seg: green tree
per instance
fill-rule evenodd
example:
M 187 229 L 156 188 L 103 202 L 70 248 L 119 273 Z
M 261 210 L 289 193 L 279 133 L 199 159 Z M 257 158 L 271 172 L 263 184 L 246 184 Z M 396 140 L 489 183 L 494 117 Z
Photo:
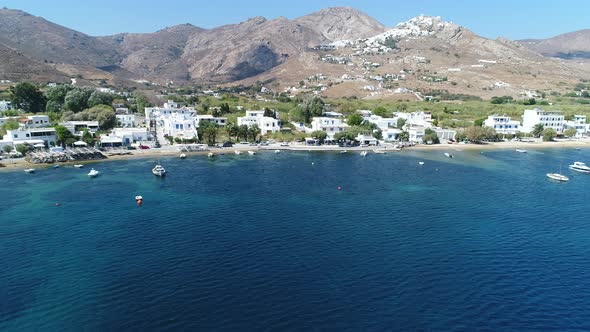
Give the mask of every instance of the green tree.
M 93 145 L 94 141 L 94 139 L 92 135 L 87 128 L 83 130 L 82 139 L 81 137 L 82 141 L 83 141 L 89 145 Z
M 409 132 L 407 131 L 402 131 L 399 136 L 399 140 L 403 142 L 408 142 L 409 140 Z
M 209 103 L 205 101 L 201 104 L 202 110 L 202 111 L 204 114 L 208 113 L 210 107 Z
M 423 142 L 425 143 L 430 142 L 433 144 L 438 144 L 440 143 L 440 139 L 438 137 L 437 133 L 431 129 L 430 128 L 426 128 L 425 130 L 425 134 L 423 137 Z
M 383 134 L 381 129 L 377 129 L 373 131 L 373 137 L 379 140 L 382 140 L 383 138 Z
M 4 135 L 5 135 L 8 130 L 15 130 L 19 128 L 20 126 L 18 122 L 16 120 L 12 119 L 8 119 L 0 128 L 0 137 Z
M 311 137 L 312 137 L 319 140 L 320 144 L 323 144 L 325 140 L 327 137 L 327 133 L 323 131 L 319 130 L 318 130 L 311 132 Z
M 466 128 L 465 127 L 465 131 L 466 139 L 472 142 L 478 143 L 482 141 L 486 138 L 483 127 L 473 125 Z
M 408 109 L 408 105 L 405 103 L 400 103 L 399 105 L 398 103 L 396 110 L 399 112 L 404 112 Z
M 270 108 L 266 107 L 264 108 L 264 112 L 263 116 L 265 117 L 269 117 L 273 118 L 274 117 L 274 113 Z
M 46 109 L 45 107 L 46 112 L 51 113 L 59 113 L 62 109 L 62 104 L 58 103 L 58 102 L 53 100 L 49 100 L 46 104 Z
M 244 140 L 245 141 L 249 140 L 248 139 L 249 129 L 247 125 L 240 125 L 238 128 L 238 136 Z
M 203 121 L 205 122 L 200 122 L 198 130 L 199 140 L 202 142 L 206 142 L 208 146 L 209 145 L 211 146 L 215 145 L 218 131 L 218 125 L 213 122 L 207 121 Z
M 26 154 L 29 150 L 29 146 L 26 144 L 18 144 L 16 147 L 16 151 L 23 155 L 27 155 Z
M 571 138 L 576 136 L 577 132 L 578 131 L 574 128 L 569 128 L 565 130 L 564 135 L 567 137 Z
M 67 92 L 64 101 L 64 105 L 65 109 L 76 113 L 88 108 L 88 100 L 92 92 L 90 89 L 84 89 L 77 88 Z
M 299 111 L 298 111 L 302 116 L 304 123 L 310 123 L 312 117 L 317 117 L 322 116 L 325 104 L 323 100 L 319 96 L 315 95 L 309 95 L 305 97 L 300 105 L 298 105 Z
M 230 140 L 234 137 L 238 140 L 239 128 L 236 124 L 232 123 L 228 123 L 225 128 L 227 133 Z
M 73 134 L 65 127 L 61 125 L 56 125 L 55 128 L 56 134 L 56 138 L 57 142 L 63 146 L 65 145 L 67 140 L 73 138 Z
M 223 103 L 220 108 L 221 114 L 225 114 L 230 113 L 230 108 L 228 103 Z
M 397 123 L 397 128 L 401 130 L 402 130 L 404 126 L 406 123 L 406 119 L 402 118 L 398 118 Z
M 358 112 L 354 112 L 356 113 L 351 114 L 348 118 L 347 124 L 350 126 L 360 126 L 363 122 L 363 117 Z
M 50 87 L 45 93 L 47 100 L 56 103 L 60 105 L 64 105 L 66 94 L 74 88 L 70 85 L 61 84 L 54 87 Z
M 11 151 L 12 153 L 13 147 L 12 145 L 6 145 L 3 147 L 3 151 L 7 154 L 9 154 Z
M 484 121 L 488 118 L 479 118 L 481 119 L 477 119 L 474 121 L 474 125 L 477 126 L 481 126 L 479 127 L 483 126 Z
M 134 94 L 136 107 L 136 111 L 142 113 L 144 113 L 146 107 L 150 107 L 151 104 L 146 96 L 142 94 Z
M 10 100 L 13 107 L 24 110 L 25 112 L 29 112 L 36 113 L 41 112 L 45 110 L 45 105 L 46 101 L 45 97 L 39 90 L 39 89 L 30 83 L 23 82 L 25 83 L 19 83 L 16 85 L 9 88 L 10 96 Z
M 542 137 L 543 141 L 553 141 L 553 139 L 557 136 L 557 132 L 554 129 L 550 128 L 545 128 L 542 133 Z
M 91 107 L 98 105 L 111 105 L 113 101 L 114 97 L 114 95 L 107 93 L 101 92 L 97 90 L 94 90 L 89 97 L 88 102 L 88 106 Z
M 253 142 L 254 141 L 257 141 L 257 139 L 261 132 L 260 127 L 259 129 L 258 125 L 254 124 L 248 128 L 248 137 L 252 137 Z
M 374 114 L 380 116 L 385 117 L 389 114 L 388 113 L 386 108 L 382 106 L 377 106 L 373 111 Z
M 541 136 L 544 130 L 544 125 L 541 123 L 535 125 L 530 133 L 533 137 L 537 137 L 537 138 Z

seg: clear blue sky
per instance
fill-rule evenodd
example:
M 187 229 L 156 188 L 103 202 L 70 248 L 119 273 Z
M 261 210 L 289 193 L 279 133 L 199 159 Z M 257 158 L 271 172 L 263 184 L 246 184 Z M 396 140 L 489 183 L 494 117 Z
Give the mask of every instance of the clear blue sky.
M 326 7 L 341 6 L 351 6 L 368 14 L 387 26 L 391 26 L 420 14 L 441 16 L 446 20 L 460 24 L 480 35 L 490 38 L 501 36 L 513 39 L 534 38 L 545 38 L 572 31 L 590 28 L 590 0 L 565 0 L 559 1 L 533 0 L 449 0 L 445 1 L 429 0 L 382 0 L 342 0 L 338 1 L 304 0 L 208 0 L 169 0 L 163 1 L 141 0 L 100 0 L 96 1 L 78 0 L 0 0 L 0 6 L 23 10 L 37 16 L 41 16 L 55 23 L 92 35 L 108 35 L 124 32 L 152 32 L 168 26 L 184 23 L 189 23 L 206 29 L 226 24 L 238 23 L 254 16 L 263 16 L 270 19 L 280 16 L 295 18 Z

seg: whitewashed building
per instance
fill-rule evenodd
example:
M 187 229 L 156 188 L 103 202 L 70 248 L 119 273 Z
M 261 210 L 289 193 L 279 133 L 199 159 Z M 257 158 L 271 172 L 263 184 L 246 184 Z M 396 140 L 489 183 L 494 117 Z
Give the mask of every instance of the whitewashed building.
M 496 133 L 501 134 L 510 134 L 514 135 L 520 131 L 520 121 L 511 120 L 511 118 L 507 116 L 502 116 L 495 114 L 490 116 L 483 122 L 483 126 L 489 127 L 495 129 Z
M 60 124 L 69 130 L 73 135 L 80 136 L 83 134 L 84 129 L 87 129 L 91 134 L 95 134 L 99 129 L 99 121 L 68 121 L 60 123 Z
M 159 122 L 163 135 L 188 139 L 194 138 L 198 136 L 197 126 L 195 125 L 195 121 L 193 117 L 182 114 L 173 113 L 173 114 L 166 116 L 162 117 Z
M 408 126 L 407 129 L 409 136 L 409 141 L 418 143 L 423 142 L 423 138 L 425 134 L 425 130 L 426 128 L 422 126 Z
M 382 136 L 384 141 L 388 142 L 399 141 L 399 138 L 402 132 L 402 130 L 395 128 L 389 128 L 385 130 L 382 130 Z
M 8 130 L 0 142 L 0 146 L 10 145 L 14 147 L 13 148 L 20 144 L 29 144 L 31 145 L 42 144 L 48 147 L 56 144 L 56 132 L 54 128 L 20 128 L 15 130 Z
M 200 124 L 203 121 L 213 122 L 219 126 L 226 126 L 227 124 L 227 118 L 225 117 L 213 117 L 213 115 L 206 114 L 204 115 L 196 115 L 195 117 L 195 121 L 198 128 Z
M 177 103 L 171 100 L 168 100 L 167 103 L 164 103 L 163 107 L 145 107 L 145 113 L 146 121 L 149 121 L 152 116 L 156 118 L 157 121 L 160 118 L 168 116 L 174 114 L 178 114 L 183 115 L 187 117 L 194 117 L 197 113 L 194 107 L 182 107 Z
M 416 111 L 418 112 L 407 113 L 403 112 L 399 112 L 395 113 L 396 118 L 406 119 L 406 125 L 415 126 L 421 126 L 427 128 L 432 127 L 432 117 L 430 112 Z
M 327 133 L 328 138 L 333 139 L 335 134 L 341 132 L 345 131 L 349 126 L 340 119 L 339 118 L 319 117 L 314 117 L 311 124 L 312 126 L 312 131 L 323 131 Z
M 11 102 L 9 101 L 4 100 L 0 100 L 0 111 L 5 111 L 11 109 Z
M 585 135 L 589 132 L 590 126 L 590 125 L 586 123 L 586 116 L 584 115 L 574 115 L 574 119 L 570 121 L 565 121 L 564 126 L 564 132 L 566 128 L 567 129 L 572 128 L 576 129 L 576 137 L 580 137 L 587 136 Z
M 246 116 L 242 117 L 238 117 L 237 121 L 239 126 L 244 125 L 250 127 L 256 124 L 260 129 L 262 134 L 274 133 L 280 130 L 279 120 L 271 117 L 264 117 L 264 110 L 251 110 L 246 112 Z M 278 111 L 277 114 L 278 117 Z
M 120 138 L 122 145 L 130 145 L 134 143 L 143 142 L 149 141 L 151 138 L 147 128 L 114 128 L 109 137 L 115 137 Z
M 136 124 L 135 115 L 131 114 L 117 114 L 116 117 L 120 127 L 131 128 L 131 127 L 135 127 Z
M 544 111 L 540 108 L 536 108 L 532 110 L 524 110 L 523 120 L 522 124 L 521 131 L 526 133 L 530 133 L 537 124 L 543 124 L 544 128 L 552 128 L 559 134 L 563 133 L 565 122 L 563 113 L 560 111 Z

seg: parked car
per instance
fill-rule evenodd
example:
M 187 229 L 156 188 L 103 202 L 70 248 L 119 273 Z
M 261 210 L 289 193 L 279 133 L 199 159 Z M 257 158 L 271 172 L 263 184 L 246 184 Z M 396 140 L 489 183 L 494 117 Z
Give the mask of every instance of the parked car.
M 227 141 L 223 143 L 222 147 L 232 147 L 234 143 L 229 141 Z

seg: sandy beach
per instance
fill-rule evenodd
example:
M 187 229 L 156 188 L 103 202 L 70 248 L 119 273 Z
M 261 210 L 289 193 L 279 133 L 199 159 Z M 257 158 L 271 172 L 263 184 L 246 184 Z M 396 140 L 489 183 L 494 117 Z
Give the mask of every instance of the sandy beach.
M 207 150 L 187 152 L 181 152 L 179 145 L 167 146 L 157 149 L 133 150 L 125 150 L 120 154 L 113 154 L 110 152 L 105 152 L 107 159 L 78 161 L 49 164 L 37 164 L 31 163 L 22 158 L 2 159 L 0 170 L 12 170 L 20 168 L 48 168 L 57 165 L 65 166 L 77 164 L 87 164 L 105 161 L 118 160 L 124 160 L 146 158 L 156 158 L 166 156 L 178 156 L 183 153 L 188 156 L 195 155 L 206 155 L 210 152 L 217 154 L 232 154 L 237 150 L 245 153 L 249 150 L 258 151 L 275 150 L 320 152 L 349 150 L 348 151 L 378 150 L 402 153 L 407 150 L 484 150 L 507 149 L 534 149 L 557 148 L 590 148 L 590 139 L 578 139 L 576 140 L 559 140 L 551 142 L 536 141 L 528 142 L 498 142 L 483 144 L 444 144 L 428 145 L 422 144 L 403 148 L 401 151 L 389 143 L 378 146 L 358 147 L 341 147 L 332 145 L 310 146 L 300 143 L 291 143 L 287 146 L 276 144 L 272 144 L 264 146 L 254 146 L 242 144 L 237 144 L 232 147 L 223 148 L 217 147 L 211 147 Z

